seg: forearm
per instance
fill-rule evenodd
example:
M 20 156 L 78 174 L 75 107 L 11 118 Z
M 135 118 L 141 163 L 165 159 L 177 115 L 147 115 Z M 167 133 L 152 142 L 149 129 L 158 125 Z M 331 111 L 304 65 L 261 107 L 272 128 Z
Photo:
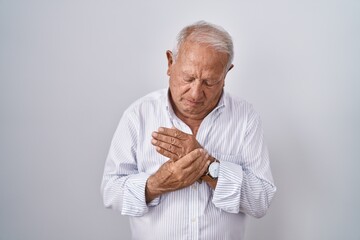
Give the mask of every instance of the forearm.
M 255 174 L 249 171 L 244 171 L 241 166 L 233 163 L 225 162 L 221 162 L 219 176 L 213 198 L 213 203 L 219 208 L 231 213 L 236 213 L 243 212 L 255 217 L 260 217 L 264 216 L 268 208 L 276 190 L 276 189 L 271 180 L 267 180 L 264 176 Z
M 135 216 L 141 216 L 148 211 L 148 206 L 145 199 L 145 193 L 144 195 L 146 180 L 148 179 L 149 175 L 145 173 L 139 173 L 126 176 L 117 176 L 115 175 L 108 178 L 105 174 L 102 185 L 102 191 L 104 203 L 105 206 L 119 211 L 124 215 Z
M 103 178 L 101 186 L 101 191 L 105 207 L 120 211 L 121 213 L 122 208 L 124 187 L 125 183 L 127 177 L 121 177 L 113 175 L 114 176 L 108 175 L 107 175 L 103 177 Z
M 158 188 L 156 182 L 157 181 L 153 174 L 148 179 L 146 183 L 145 189 L 145 193 L 146 203 L 150 203 L 152 201 L 156 198 L 160 196 L 162 193 Z
M 259 178 L 251 172 L 244 173 L 243 181 L 241 189 L 240 206 L 240 210 L 252 216 L 259 218 L 265 216 L 266 212 L 269 207 L 274 195 L 276 191 L 276 187 L 270 182 L 264 179 Z

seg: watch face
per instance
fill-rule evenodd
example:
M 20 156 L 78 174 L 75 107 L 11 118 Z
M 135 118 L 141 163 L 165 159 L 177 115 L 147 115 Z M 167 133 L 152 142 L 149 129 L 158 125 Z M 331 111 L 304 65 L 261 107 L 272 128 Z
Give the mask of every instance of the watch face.
M 209 174 L 212 178 L 216 178 L 218 177 L 219 169 L 219 162 L 215 162 L 217 161 L 214 162 L 209 165 Z

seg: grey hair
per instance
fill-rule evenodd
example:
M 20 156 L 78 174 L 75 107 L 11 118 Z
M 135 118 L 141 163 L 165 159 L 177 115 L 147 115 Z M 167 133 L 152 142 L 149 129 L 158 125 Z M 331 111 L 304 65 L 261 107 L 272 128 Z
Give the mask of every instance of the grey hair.
M 173 56 L 175 61 L 180 48 L 183 43 L 187 40 L 198 43 L 202 43 L 207 44 L 211 47 L 220 52 L 228 54 L 228 58 L 227 69 L 229 69 L 233 61 L 234 55 L 233 43 L 232 39 L 230 35 L 226 30 L 219 26 L 209 23 L 205 21 L 199 21 L 187 26 L 182 29 L 179 33 L 177 37 L 177 41 L 175 46 L 173 50 Z

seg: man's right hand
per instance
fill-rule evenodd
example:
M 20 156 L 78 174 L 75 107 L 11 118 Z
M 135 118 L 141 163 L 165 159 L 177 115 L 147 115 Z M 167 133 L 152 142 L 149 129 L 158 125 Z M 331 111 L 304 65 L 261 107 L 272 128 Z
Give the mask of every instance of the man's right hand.
M 183 157 L 175 161 L 169 160 L 162 165 L 155 174 L 151 175 L 148 179 L 146 185 L 146 202 L 150 202 L 155 198 L 164 193 L 169 192 L 190 186 L 202 176 L 207 169 L 210 162 L 208 159 L 209 155 L 202 149 L 199 148 L 192 151 Z

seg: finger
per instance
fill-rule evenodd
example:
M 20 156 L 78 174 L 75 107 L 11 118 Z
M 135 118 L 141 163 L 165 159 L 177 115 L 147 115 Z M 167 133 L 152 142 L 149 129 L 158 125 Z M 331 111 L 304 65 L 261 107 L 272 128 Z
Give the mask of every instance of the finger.
M 180 158 L 177 155 L 170 152 L 165 149 L 164 149 L 160 147 L 156 147 L 156 151 L 162 155 L 171 159 L 172 160 L 177 160 Z
M 161 133 L 155 132 L 153 132 L 152 135 L 153 138 L 162 142 L 163 142 L 180 147 L 182 146 L 179 140 L 176 138 L 172 136 L 168 136 Z
M 193 182 L 201 180 L 201 178 L 203 174 L 207 169 L 207 168 L 210 163 L 209 159 L 208 161 L 204 161 L 204 164 L 201 165 L 201 168 L 192 166 L 191 168 L 186 169 L 187 172 L 188 170 L 188 177 L 189 181 Z
M 176 138 L 181 139 L 183 139 L 187 134 L 176 128 L 170 128 L 160 127 L 158 130 L 159 133 Z
M 204 149 L 200 148 L 199 148 L 192 151 L 179 160 L 181 160 L 181 164 L 183 169 L 184 169 L 193 164 L 200 158 L 204 156 L 205 154 L 205 153 Z
M 200 169 L 199 175 L 199 179 L 204 175 L 206 174 L 208 167 L 209 166 L 211 161 L 209 160 L 207 160 L 203 167 Z
M 199 158 L 194 161 L 193 165 L 195 165 L 197 170 L 201 171 L 207 163 L 207 162 L 209 159 L 209 155 L 205 150 L 205 154 L 203 155 Z
M 164 142 L 154 139 L 152 139 L 151 142 L 154 146 L 157 146 L 162 148 L 170 152 L 179 156 L 179 151 L 180 151 L 179 147 L 176 146 L 168 143 Z
M 208 156 L 206 155 L 202 157 L 200 157 L 200 165 L 195 166 L 193 163 L 192 167 L 187 169 L 189 171 L 188 175 L 189 179 L 193 180 L 194 182 L 197 181 L 200 183 L 201 183 L 201 177 L 205 174 L 210 163 L 210 160 L 206 160 L 208 159 Z

